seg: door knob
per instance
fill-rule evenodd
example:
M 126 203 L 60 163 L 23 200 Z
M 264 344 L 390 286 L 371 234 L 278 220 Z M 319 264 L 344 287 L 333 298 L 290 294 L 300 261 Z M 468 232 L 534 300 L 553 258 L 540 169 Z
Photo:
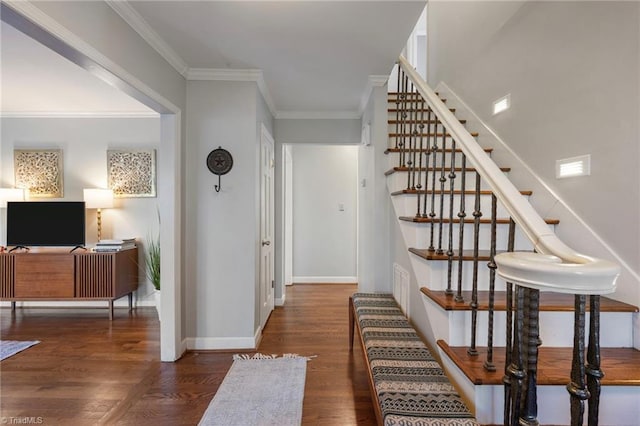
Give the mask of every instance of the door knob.
M 270 245 L 270 241 L 266 240 L 267 241 L 263 240 L 262 242 L 262 246 L 268 246 Z

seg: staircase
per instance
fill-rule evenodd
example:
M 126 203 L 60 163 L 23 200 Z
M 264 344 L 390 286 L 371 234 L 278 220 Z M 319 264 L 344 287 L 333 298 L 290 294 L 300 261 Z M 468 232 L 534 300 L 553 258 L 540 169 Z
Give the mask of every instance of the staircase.
M 389 131 L 387 185 L 422 298 L 424 311 L 407 313 L 433 347 L 437 347 L 445 369 L 474 409 L 478 421 L 483 424 L 565 424 L 640 425 L 640 352 L 633 348 L 633 317 L 639 308 L 599 295 L 607 292 L 572 291 L 566 288 L 555 291 L 540 291 L 536 283 L 520 285 L 502 280 L 496 260 L 500 253 L 528 252 L 535 256 L 546 249 L 530 242 L 530 229 L 517 224 L 494 190 L 495 182 L 490 182 L 470 159 L 437 115 L 437 108 L 429 105 L 410 70 L 398 73 L 398 92 L 389 93 L 388 123 Z M 553 218 L 544 218 L 544 225 L 552 232 L 561 223 Z M 536 195 L 522 189 L 519 194 L 527 199 Z M 490 157 L 492 148 L 485 147 L 477 150 Z M 507 176 L 511 168 L 501 167 L 500 171 Z M 455 114 L 454 108 L 441 108 Z M 585 347 L 585 336 L 590 338 Z

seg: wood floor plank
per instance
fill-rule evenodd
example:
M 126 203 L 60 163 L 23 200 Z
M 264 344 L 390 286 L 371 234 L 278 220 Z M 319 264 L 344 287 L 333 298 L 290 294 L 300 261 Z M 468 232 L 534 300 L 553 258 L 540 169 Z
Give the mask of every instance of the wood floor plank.
M 187 353 L 176 363 L 160 363 L 159 326 L 154 308 L 138 308 L 128 315 L 124 309 L 110 322 L 102 309 L 67 309 L 19 308 L 15 314 L 4 308 L 0 311 L 0 332 L 6 340 L 42 340 L 39 344 L 4 361 L 0 367 L 0 412 L 3 417 L 41 417 L 44 424 L 86 425 L 101 424 L 136 425 L 144 424 L 165 425 L 195 425 L 199 421 L 231 365 L 233 352 L 217 352 L 197 351 Z M 370 426 L 376 424 L 367 381 L 362 350 L 358 345 L 351 354 L 348 349 L 348 296 L 357 290 L 355 285 L 298 285 L 287 287 L 286 307 L 275 308 L 264 330 L 258 351 L 265 353 L 298 353 L 302 355 L 317 355 L 308 364 L 302 425 L 355 425 Z

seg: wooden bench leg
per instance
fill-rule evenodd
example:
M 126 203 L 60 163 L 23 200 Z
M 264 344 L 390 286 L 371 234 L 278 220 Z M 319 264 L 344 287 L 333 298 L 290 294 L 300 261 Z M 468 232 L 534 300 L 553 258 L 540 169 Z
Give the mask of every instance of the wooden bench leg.
M 355 322 L 355 317 L 353 299 L 351 296 L 349 299 L 349 348 L 351 352 L 353 349 L 354 334 Z

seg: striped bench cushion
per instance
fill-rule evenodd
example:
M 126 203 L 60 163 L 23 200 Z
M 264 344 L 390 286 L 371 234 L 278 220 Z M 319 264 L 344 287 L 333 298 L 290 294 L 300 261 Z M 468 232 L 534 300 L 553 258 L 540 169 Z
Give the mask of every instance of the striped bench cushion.
M 477 425 L 472 415 L 438 363 L 415 331 L 390 294 L 368 293 L 355 293 L 352 298 L 356 313 L 356 320 L 360 328 L 385 426 L 466 426 Z

